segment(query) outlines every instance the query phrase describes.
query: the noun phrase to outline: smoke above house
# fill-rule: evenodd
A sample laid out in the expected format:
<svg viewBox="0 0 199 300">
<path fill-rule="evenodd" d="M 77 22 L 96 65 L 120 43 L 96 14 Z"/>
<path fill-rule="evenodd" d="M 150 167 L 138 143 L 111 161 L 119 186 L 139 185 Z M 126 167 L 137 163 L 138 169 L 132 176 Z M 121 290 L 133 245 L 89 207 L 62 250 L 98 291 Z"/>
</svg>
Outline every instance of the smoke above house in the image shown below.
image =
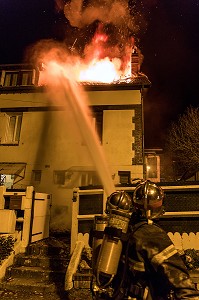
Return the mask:
<svg viewBox="0 0 199 300">
<path fill-rule="evenodd" d="M 67 24 L 70 24 L 70 30 L 65 32 L 65 36 L 60 44 L 52 40 L 39 41 L 31 51 L 35 54 L 32 55 L 37 58 L 37 62 L 41 64 L 52 59 L 63 64 L 70 69 L 77 81 L 96 82 L 104 82 L 109 83 L 124 80 L 128 80 L 133 77 L 136 77 L 140 71 L 140 67 L 143 61 L 143 56 L 137 44 L 138 41 L 136 36 L 145 23 L 141 13 L 142 3 L 138 5 L 132 0 L 129 6 L 129 1 L 125 0 L 72 0 L 65 3 L 61 0 L 56 0 L 57 9 L 62 12 Z"/>
<path fill-rule="evenodd" d="M 124 0 L 92 0 L 87 2 L 87 5 L 85 5 L 83 0 L 73 0 L 70 2 L 65 4 L 64 8 L 64 12 L 65 16 L 70 22 L 71 26 L 75 27 L 82 28 L 92 23 L 97 20 L 105 24 L 113 24 L 117 26 L 123 26 L 127 27 L 131 29 L 135 28 L 134 20 L 133 19 L 129 12 L 128 1 Z"/>
</svg>

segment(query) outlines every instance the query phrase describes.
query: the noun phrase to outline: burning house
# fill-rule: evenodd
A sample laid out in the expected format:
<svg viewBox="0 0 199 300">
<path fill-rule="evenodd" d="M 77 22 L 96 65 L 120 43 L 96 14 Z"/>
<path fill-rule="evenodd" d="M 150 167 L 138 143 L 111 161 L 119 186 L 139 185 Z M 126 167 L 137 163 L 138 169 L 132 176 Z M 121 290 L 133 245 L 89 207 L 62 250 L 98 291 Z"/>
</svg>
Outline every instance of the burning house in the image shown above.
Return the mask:
<svg viewBox="0 0 199 300">
<path fill-rule="evenodd" d="M 52 215 L 51 222 L 52 227 L 71 228 L 71 211 L 72 191 L 74 187 L 85 186 L 97 186 L 102 185 L 107 187 L 107 193 L 112 191 L 110 186 L 130 183 L 136 178 L 143 178 L 143 91 L 150 86 L 150 82 L 146 76 L 139 72 L 139 63 L 137 54 L 133 52 L 134 56 L 132 64 L 128 64 L 127 68 L 131 73 L 127 73 L 122 77 L 117 75 L 116 79 L 110 76 L 114 66 L 111 61 L 104 59 L 101 73 L 97 70 L 87 69 L 84 75 L 85 80 L 81 80 L 77 83 L 70 83 L 69 77 L 64 77 L 64 88 L 50 83 L 51 88 L 46 90 L 47 80 L 50 76 L 46 77 L 46 64 L 39 68 L 28 65 L 2 65 L 0 71 L 0 144 L 0 163 L 1 183 L 12 189 L 22 189 L 29 185 L 34 186 L 35 190 L 52 194 Z M 96 78 L 94 82 L 89 80 L 89 76 L 100 75 L 102 79 Z M 53 68 L 53 80 L 59 77 Z"/>
<path fill-rule="evenodd" d="M 110 40 L 101 23 L 105 21 L 114 25 L 119 24 L 119 34 L 124 29 L 123 24 L 129 16 L 121 1 L 109 2 L 105 0 L 100 2 L 106 4 L 106 13 L 103 7 L 97 7 L 98 14 L 88 5 L 87 9 L 83 8 L 83 0 L 66 2 L 64 13 L 72 26 L 80 28 L 96 20 L 101 21 L 90 43 L 86 44 L 81 57 L 78 52 L 78 41 L 75 37 L 69 48 L 54 41 L 40 41 L 30 50 L 31 64 L 9 65 L 0 65 L 0 176 L 1 182 L 0 209 L 13 213 L 14 222 L 20 219 L 27 243 L 49 236 L 49 222 L 51 230 L 71 230 L 71 254 L 78 239 L 87 245 L 89 233 L 95 216 L 100 216 L 104 214 L 107 196 L 116 190 L 126 190 L 131 195 L 135 187 L 133 183 L 146 177 L 154 181 L 160 182 L 159 155 L 149 152 L 144 155 L 144 117 L 143 113 L 144 99 L 144 91 L 152 85 L 146 75 L 141 72 L 141 65 L 143 57 L 132 36 L 120 34 L 120 41 Z M 175 241 L 175 233 L 194 232 L 198 225 L 198 213 L 195 208 L 199 204 L 198 186 L 173 187 L 165 185 L 164 190 L 167 194 L 166 208 L 167 213 L 160 221 Z M 29 202 L 25 201 L 26 189 L 33 191 L 28 195 Z M 24 212 L 16 218 L 15 211 Z M 45 211 L 41 221 L 41 211 Z M 16 227 L 13 221 L 13 232 Z M 31 231 L 31 240 L 28 232 Z"/>
<path fill-rule="evenodd" d="M 81 29 L 93 23 L 96 27 L 93 35 L 89 42 L 84 45 L 81 55 L 79 41 L 76 37 L 67 48 L 63 45 L 51 40 L 40 41 L 31 48 L 29 54 L 32 65 L 0 65 L 0 164 L 1 184 L 5 184 L 8 188 L 22 189 L 29 185 L 33 185 L 35 190 L 52 194 L 51 227 L 71 228 L 71 217 L 73 189 L 82 186 L 102 186 L 108 195 L 115 189 L 115 185 L 130 184 L 133 180 L 144 176 L 143 109 L 143 91 L 150 86 L 150 80 L 139 70 L 143 57 L 140 50 L 136 47 L 134 38 L 129 34 L 127 28 L 135 28 L 134 19 L 130 16 L 127 3 L 117 2 L 111 3 L 107 2 L 88 4 L 86 8 L 80 0 L 78 8 L 73 0 L 65 5 L 64 13 L 71 26 Z"/>
</svg>

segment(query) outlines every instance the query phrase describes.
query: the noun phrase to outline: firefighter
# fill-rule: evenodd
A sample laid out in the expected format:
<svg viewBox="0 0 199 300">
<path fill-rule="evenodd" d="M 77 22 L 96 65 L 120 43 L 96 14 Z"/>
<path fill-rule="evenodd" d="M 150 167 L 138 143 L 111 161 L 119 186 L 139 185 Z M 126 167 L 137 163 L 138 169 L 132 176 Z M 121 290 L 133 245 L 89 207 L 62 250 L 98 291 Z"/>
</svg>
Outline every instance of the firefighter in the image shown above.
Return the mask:
<svg viewBox="0 0 199 300">
<path fill-rule="evenodd" d="M 170 239 L 165 231 L 158 226 L 154 220 L 164 213 L 163 205 L 164 193 L 162 189 L 150 181 L 146 180 L 138 184 L 133 194 L 132 201 L 132 205 L 133 209 L 128 227 L 128 238 L 121 236 L 123 246 L 117 273 L 114 277 L 111 283 L 111 287 L 105 289 L 97 299 L 112 299 L 116 300 L 127 299 L 149 300 L 184 299 L 195 299 L 199 300 L 199 291 L 197 291 L 181 258 Z M 119 191 L 109 196 L 109 203 L 114 203 L 116 195 L 122 193 Z"/>
</svg>

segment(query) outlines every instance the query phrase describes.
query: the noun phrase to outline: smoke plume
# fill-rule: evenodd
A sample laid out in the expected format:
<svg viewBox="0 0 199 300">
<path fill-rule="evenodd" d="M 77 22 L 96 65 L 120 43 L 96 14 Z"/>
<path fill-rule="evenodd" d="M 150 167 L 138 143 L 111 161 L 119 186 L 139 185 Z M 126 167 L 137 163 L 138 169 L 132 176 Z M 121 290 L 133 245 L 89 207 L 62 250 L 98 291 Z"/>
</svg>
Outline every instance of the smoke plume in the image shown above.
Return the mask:
<svg viewBox="0 0 199 300">
<path fill-rule="evenodd" d="M 89 25 L 95 21 L 99 21 L 105 24 L 112 24 L 119 27 L 124 25 L 132 30 L 135 26 L 132 16 L 130 14 L 127 0 L 90 0 L 85 6 L 83 0 L 73 0 L 70 2 L 65 4 L 64 11 L 65 16 L 70 22 L 71 26 L 75 27 L 82 28 Z"/>
</svg>

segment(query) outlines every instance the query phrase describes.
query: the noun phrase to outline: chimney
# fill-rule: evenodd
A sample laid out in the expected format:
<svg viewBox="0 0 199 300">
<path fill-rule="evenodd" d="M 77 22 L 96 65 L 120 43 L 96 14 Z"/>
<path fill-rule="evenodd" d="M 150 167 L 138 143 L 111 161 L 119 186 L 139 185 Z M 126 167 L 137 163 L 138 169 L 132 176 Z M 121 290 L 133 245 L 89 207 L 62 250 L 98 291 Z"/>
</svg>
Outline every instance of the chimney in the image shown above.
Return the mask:
<svg viewBox="0 0 199 300">
<path fill-rule="evenodd" d="M 138 73 L 140 70 L 139 57 L 138 52 L 136 47 L 133 47 L 131 55 L 131 75 L 135 75 L 138 74 Z"/>
</svg>

